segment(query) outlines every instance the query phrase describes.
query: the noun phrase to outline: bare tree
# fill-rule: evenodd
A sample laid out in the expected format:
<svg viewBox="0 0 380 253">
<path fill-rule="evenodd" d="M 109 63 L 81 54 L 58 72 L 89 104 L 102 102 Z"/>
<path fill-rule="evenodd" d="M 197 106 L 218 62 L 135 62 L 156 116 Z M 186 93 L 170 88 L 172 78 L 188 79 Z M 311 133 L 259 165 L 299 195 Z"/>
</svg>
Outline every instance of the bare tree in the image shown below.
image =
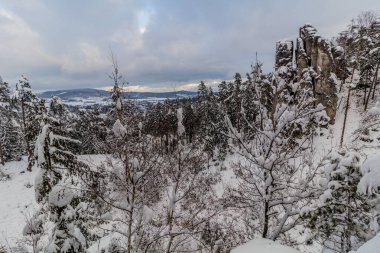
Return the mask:
<svg viewBox="0 0 380 253">
<path fill-rule="evenodd" d="M 162 203 L 162 213 L 156 218 L 162 221 L 161 226 L 155 228 L 160 232 L 151 238 L 152 242 L 146 245 L 144 251 L 160 248 L 162 252 L 169 253 L 183 251 L 195 251 L 199 249 L 208 253 L 213 245 L 207 245 L 201 241 L 205 226 L 220 210 L 215 209 L 214 205 L 216 198 L 212 185 L 218 182 L 218 177 L 209 171 L 206 165 L 206 161 L 207 157 L 193 144 L 186 144 L 185 129 L 182 123 L 182 108 L 177 109 L 177 118 L 178 124 L 176 137 L 178 141 L 176 148 L 173 153 L 166 154 L 164 158 L 165 163 L 163 164 L 166 186 L 163 192 Z"/>
<path fill-rule="evenodd" d="M 314 186 L 314 181 L 319 168 L 319 163 L 312 163 L 312 147 L 313 127 L 325 114 L 322 107 L 313 108 L 313 100 L 309 90 L 296 85 L 295 98 L 286 93 L 286 84 L 283 90 L 279 85 L 272 87 L 273 96 L 279 96 L 276 104 L 269 108 L 259 105 L 260 115 L 254 122 L 246 122 L 255 134 L 255 138 L 247 140 L 239 130 L 233 127 L 227 116 L 226 120 L 229 130 L 228 136 L 236 143 L 232 147 L 240 158 L 235 164 L 234 170 L 238 181 L 237 187 L 231 187 L 225 196 L 228 207 L 238 210 L 251 236 L 259 234 L 264 238 L 276 240 L 301 222 L 299 216 L 301 208 L 308 205 L 318 194 L 318 188 Z"/>
<path fill-rule="evenodd" d="M 376 21 L 377 17 L 376 13 L 373 11 L 366 11 L 361 13 L 360 13 L 356 20 L 357 24 L 361 27 L 366 28 L 368 28 Z"/>
<path fill-rule="evenodd" d="M 120 121 L 123 117 L 123 92 L 126 87 L 124 87 L 128 84 L 124 81 L 123 77 L 120 73 L 120 71 L 117 58 L 116 57 L 112 51 L 110 51 L 110 58 L 112 65 L 112 70 L 111 74 L 108 74 L 108 76 L 113 82 L 112 94 L 111 96 L 116 106 L 115 107 L 117 117 Z"/>
</svg>

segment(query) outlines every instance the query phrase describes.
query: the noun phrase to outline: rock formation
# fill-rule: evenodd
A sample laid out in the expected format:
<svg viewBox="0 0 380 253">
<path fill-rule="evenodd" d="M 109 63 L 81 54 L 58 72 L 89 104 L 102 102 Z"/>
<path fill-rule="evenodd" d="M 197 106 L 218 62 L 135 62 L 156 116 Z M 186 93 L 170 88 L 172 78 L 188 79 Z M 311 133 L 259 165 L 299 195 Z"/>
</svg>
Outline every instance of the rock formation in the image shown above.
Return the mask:
<svg viewBox="0 0 380 253">
<path fill-rule="evenodd" d="M 330 118 L 330 124 L 334 124 L 338 98 L 337 95 L 337 76 L 342 79 L 342 73 L 335 59 L 336 51 L 329 41 L 317 34 L 317 30 L 312 26 L 307 24 L 300 28 L 295 51 L 295 64 L 294 77 L 296 81 L 301 82 L 305 79 L 305 75 L 308 75 L 311 79 L 309 83 L 303 85 L 308 85 L 313 91 L 314 96 L 316 100 L 316 105 L 320 103 L 324 106 L 327 114 Z M 289 63 L 293 64 L 293 43 L 290 41 L 286 42 L 278 42 L 276 45 L 276 70 L 289 65 Z"/>
</svg>

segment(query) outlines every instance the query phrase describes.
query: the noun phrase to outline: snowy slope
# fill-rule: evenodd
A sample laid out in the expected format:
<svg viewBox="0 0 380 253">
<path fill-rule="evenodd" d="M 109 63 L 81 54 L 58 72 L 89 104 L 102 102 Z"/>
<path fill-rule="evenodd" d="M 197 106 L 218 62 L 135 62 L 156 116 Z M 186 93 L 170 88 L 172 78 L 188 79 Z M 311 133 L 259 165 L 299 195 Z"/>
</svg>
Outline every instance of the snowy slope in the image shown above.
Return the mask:
<svg viewBox="0 0 380 253">
<path fill-rule="evenodd" d="M 232 250 L 231 253 L 284 253 L 298 253 L 300 252 L 296 250 L 287 246 L 285 246 L 267 239 L 255 239 L 251 241 Z"/>
<path fill-rule="evenodd" d="M 25 239 L 22 234 L 22 231 L 28 219 L 35 211 L 37 207 L 37 204 L 35 200 L 34 183 L 34 179 L 38 169 L 34 166 L 31 173 L 25 170 L 27 165 L 26 157 L 23 157 L 22 161 L 5 163 L 5 166 L 0 165 L 0 169 L 6 174 L 10 175 L 10 179 L 5 180 L 5 178 L 0 179 L 0 250 L 2 245 L 8 249 L 16 246 L 22 244 Z M 89 164 L 96 165 L 100 164 L 106 157 L 102 155 L 87 155 L 79 157 L 81 160 Z"/>
<path fill-rule="evenodd" d="M 359 248 L 356 252 L 357 253 L 376 253 L 380 252 L 380 234 L 377 234 L 376 236 L 367 242 Z"/>
<path fill-rule="evenodd" d="M 321 129 L 320 132 L 321 135 L 315 138 L 314 143 L 315 155 L 317 159 L 325 156 L 332 150 L 336 150 L 340 148 L 341 137 L 342 135 L 342 130 L 344 122 L 344 118 L 347 96 L 347 90 L 343 90 L 339 95 L 338 93 L 339 98 L 337 108 L 336 116 L 334 125 L 330 125 L 328 129 Z M 351 95 L 350 104 L 347 116 L 345 132 L 343 138 L 343 144 L 342 148 L 351 147 L 352 145 L 352 136 L 355 131 L 359 128 L 363 113 L 360 107 L 359 102 L 359 98 L 352 94 Z"/>
<path fill-rule="evenodd" d="M 16 245 L 17 241 L 22 238 L 22 229 L 26 223 L 26 219 L 34 212 L 35 204 L 34 189 L 32 186 L 34 183 L 34 179 L 36 168 L 34 168 L 32 173 L 24 171 L 27 165 L 25 156 L 21 162 L 12 162 L 6 163 L 4 167 L 0 166 L 3 172 L 9 175 L 10 179 L 0 181 L 0 245 L 8 246 L 12 246 Z"/>
</svg>

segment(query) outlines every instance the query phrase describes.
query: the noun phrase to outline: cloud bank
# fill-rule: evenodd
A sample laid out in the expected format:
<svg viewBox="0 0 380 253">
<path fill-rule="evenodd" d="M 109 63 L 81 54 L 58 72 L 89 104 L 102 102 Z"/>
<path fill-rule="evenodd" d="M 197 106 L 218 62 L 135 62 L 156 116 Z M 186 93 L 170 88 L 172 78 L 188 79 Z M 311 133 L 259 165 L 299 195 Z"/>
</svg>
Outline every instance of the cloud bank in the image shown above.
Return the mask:
<svg viewBox="0 0 380 253">
<path fill-rule="evenodd" d="M 11 83 L 15 83 L 21 74 L 28 76 L 34 88 L 38 90 L 109 86 L 113 83 L 106 76 L 111 70 L 109 53 L 111 49 L 117 57 L 121 71 L 133 90 L 151 90 L 194 89 L 201 79 L 214 84 L 216 80 L 231 79 L 235 72 L 246 73 L 257 52 L 260 60 L 264 62 L 266 71 L 271 71 L 274 60 L 275 41 L 286 38 L 296 39 L 298 27 L 305 23 L 312 23 L 323 36 L 330 37 L 344 29 L 351 19 L 357 16 L 360 12 L 370 10 L 379 11 L 378 0 L 327 0 L 315 1 L 293 0 L 286 1 L 274 0 L 263 1 L 253 0 L 230 1 L 224 0 L 207 1 L 201 0 L 186 1 L 166 0 L 161 1 L 149 0 L 89 0 L 77 1 L 73 0 L 61 1 L 37 0 L 3 0 L 0 4 L 0 75 Z"/>
</svg>

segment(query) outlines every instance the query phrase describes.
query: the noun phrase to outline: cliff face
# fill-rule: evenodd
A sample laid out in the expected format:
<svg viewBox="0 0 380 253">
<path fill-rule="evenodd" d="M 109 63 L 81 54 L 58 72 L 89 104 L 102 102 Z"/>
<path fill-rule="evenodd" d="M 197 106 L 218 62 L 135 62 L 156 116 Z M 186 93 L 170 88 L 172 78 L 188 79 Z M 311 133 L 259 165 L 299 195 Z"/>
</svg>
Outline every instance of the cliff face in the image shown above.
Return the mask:
<svg viewBox="0 0 380 253">
<path fill-rule="evenodd" d="M 314 91 L 313 92 L 316 101 L 316 105 L 320 103 L 325 106 L 327 115 L 330 117 L 330 124 L 334 124 L 337 104 L 338 99 L 337 94 L 337 73 L 339 78 L 342 78 L 340 69 L 336 63 L 335 56 L 335 51 L 330 42 L 317 34 L 317 30 L 312 25 L 305 25 L 299 29 L 299 37 L 296 42 L 294 78 L 297 82 L 301 82 L 303 79 L 306 72 L 311 78 L 310 82 L 303 84 Z M 284 66 L 288 66 L 289 62 L 293 63 L 293 44 L 281 42 L 276 44 L 276 70 Z M 287 44 L 292 46 L 285 50 L 284 48 Z M 281 47 L 278 46 L 280 43 Z"/>
<path fill-rule="evenodd" d="M 312 81 L 312 87 L 315 99 L 317 104 L 321 103 L 326 108 L 326 112 L 330 119 L 332 125 L 335 121 L 335 117 L 338 98 L 337 95 L 337 84 L 336 73 L 338 68 L 335 63 L 330 44 L 330 42 L 317 35 L 317 30 L 310 25 L 301 26 L 299 33 L 299 38 L 297 39 L 296 62 L 297 81 L 300 81 L 302 77 L 302 73 L 305 68 L 311 68 L 316 74 Z"/>
</svg>

